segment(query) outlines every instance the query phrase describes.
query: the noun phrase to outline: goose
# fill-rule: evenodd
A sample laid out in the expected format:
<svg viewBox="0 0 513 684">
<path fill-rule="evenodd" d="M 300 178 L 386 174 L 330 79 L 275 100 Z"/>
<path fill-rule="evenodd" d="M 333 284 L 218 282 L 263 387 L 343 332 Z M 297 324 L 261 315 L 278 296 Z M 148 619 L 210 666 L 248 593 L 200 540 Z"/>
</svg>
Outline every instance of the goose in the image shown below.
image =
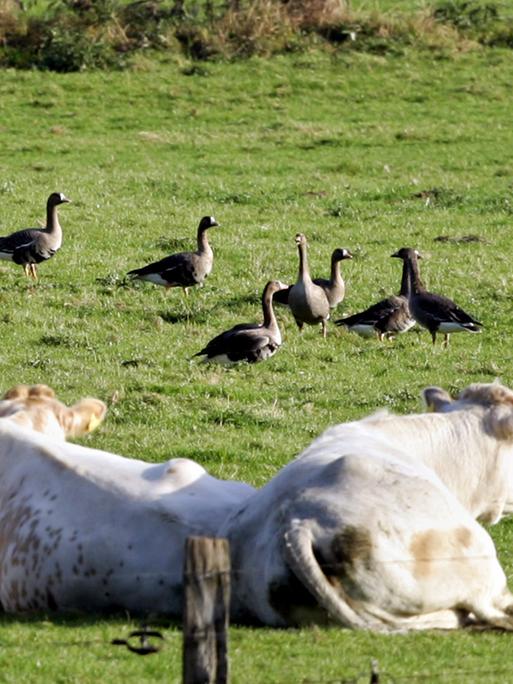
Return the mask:
<svg viewBox="0 0 513 684">
<path fill-rule="evenodd" d="M 288 304 L 300 331 L 305 323 L 312 325 L 322 323 L 322 337 L 326 338 L 326 323 L 330 315 L 330 307 L 328 298 L 324 288 L 312 281 L 309 271 L 307 259 L 307 240 L 304 234 L 298 233 L 295 237 L 295 241 L 298 247 L 299 259 L 298 279 L 289 292 Z"/>
<path fill-rule="evenodd" d="M 60 249 L 62 242 L 62 230 L 59 222 L 57 206 L 72 201 L 61 193 L 53 193 L 48 197 L 46 211 L 46 225 L 42 229 L 34 228 L 17 231 L 5 237 L 0 237 L 0 259 L 12 261 L 23 266 L 26 276 L 37 280 L 37 264 L 49 259 Z"/>
<path fill-rule="evenodd" d="M 279 281 L 273 280 L 266 283 L 262 296 L 263 323 L 239 324 L 213 338 L 205 347 L 193 356 L 204 356 L 206 361 L 214 362 L 229 365 L 244 361 L 251 363 L 259 362 L 271 357 L 280 347 L 282 340 L 281 333 L 273 309 L 273 294 L 288 287 Z"/>
<path fill-rule="evenodd" d="M 322 287 L 326 294 L 329 302 L 330 308 L 334 308 L 343 301 L 345 294 L 345 284 L 340 271 L 340 262 L 345 259 L 352 259 L 353 257 L 350 251 L 344 248 L 337 248 L 332 252 L 331 261 L 331 272 L 330 279 L 317 278 L 313 279 L 313 283 Z M 283 305 L 288 305 L 288 299 L 290 291 L 293 286 L 292 284 L 284 290 L 277 292 L 274 298 L 274 302 Z"/>
<path fill-rule="evenodd" d="M 206 277 L 211 273 L 213 264 L 213 253 L 207 238 L 207 230 L 212 227 L 220 225 L 213 216 L 205 216 L 200 221 L 197 231 L 197 241 L 198 249 L 193 252 L 184 252 L 171 255 L 141 268 L 129 271 L 127 275 L 137 279 L 148 281 L 168 288 L 177 287 L 182 287 L 186 295 L 188 295 L 188 288 L 197 285 L 202 285 Z"/>
<path fill-rule="evenodd" d="M 411 313 L 417 322 L 430 331 L 433 343 L 435 346 L 437 331 L 444 334 L 443 347 L 449 346 L 449 333 L 464 331 L 474 333 L 481 332 L 482 324 L 460 308 L 450 299 L 444 296 L 428 292 L 421 281 L 420 276 L 418 262 L 419 255 L 416 249 L 409 248 L 402 248 L 391 256 L 402 259 L 408 270 L 409 282 L 409 304 Z"/>
<path fill-rule="evenodd" d="M 364 311 L 342 319 L 335 321 L 336 325 L 345 327 L 365 337 L 377 334 L 379 340 L 383 341 L 386 337 L 391 337 L 397 333 L 404 333 L 416 324 L 410 312 L 408 300 L 409 290 L 409 270 L 405 261 L 403 265 L 400 293 L 381 300 Z"/>
</svg>

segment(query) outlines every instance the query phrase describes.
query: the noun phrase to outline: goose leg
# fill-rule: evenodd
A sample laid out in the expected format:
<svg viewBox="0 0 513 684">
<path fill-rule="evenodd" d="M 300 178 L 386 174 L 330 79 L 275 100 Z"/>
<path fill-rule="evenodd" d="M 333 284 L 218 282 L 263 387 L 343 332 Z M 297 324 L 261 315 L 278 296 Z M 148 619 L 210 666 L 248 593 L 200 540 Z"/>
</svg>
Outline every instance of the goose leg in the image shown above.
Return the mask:
<svg viewBox="0 0 513 684">
<path fill-rule="evenodd" d="M 444 341 L 443 341 L 442 345 L 444 348 L 448 348 L 449 344 L 449 333 L 445 333 L 444 337 Z"/>
<path fill-rule="evenodd" d="M 437 345 L 436 344 L 436 331 L 432 331 L 431 333 L 433 346 Z"/>
<path fill-rule="evenodd" d="M 30 272 L 30 264 L 26 263 L 23 265 L 25 276 L 27 277 L 31 277 Z"/>
<path fill-rule="evenodd" d="M 327 328 L 326 321 L 324 320 L 321 322 L 322 326 L 322 333 L 323 339 L 326 339 L 327 333 Z"/>
<path fill-rule="evenodd" d="M 30 269 L 31 277 L 34 279 L 32 280 L 36 280 L 38 279 L 37 270 L 36 264 L 32 263 L 30 265 Z"/>
<path fill-rule="evenodd" d="M 182 289 L 184 290 L 183 291 L 186 297 L 187 296 L 188 298 L 189 294 L 189 291 L 187 287 L 186 287 Z"/>
</svg>

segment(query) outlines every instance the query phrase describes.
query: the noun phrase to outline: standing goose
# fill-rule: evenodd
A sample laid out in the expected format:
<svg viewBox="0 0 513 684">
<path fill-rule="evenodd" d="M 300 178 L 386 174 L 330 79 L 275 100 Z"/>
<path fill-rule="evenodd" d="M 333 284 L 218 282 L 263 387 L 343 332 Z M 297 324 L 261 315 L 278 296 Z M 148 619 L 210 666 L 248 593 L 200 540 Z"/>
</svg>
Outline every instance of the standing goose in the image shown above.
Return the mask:
<svg viewBox="0 0 513 684">
<path fill-rule="evenodd" d="M 330 308 L 334 308 L 343 301 L 345 294 L 345 284 L 340 271 L 340 262 L 345 259 L 352 259 L 353 257 L 350 251 L 344 248 L 338 248 L 333 251 L 331 258 L 331 270 L 330 279 L 317 278 L 313 279 L 313 283 L 322 287 L 325 292 L 329 302 Z M 275 294 L 274 302 L 284 305 L 288 305 L 288 299 L 292 285 L 283 290 Z"/>
<path fill-rule="evenodd" d="M 448 347 L 450 333 L 464 331 L 475 333 L 481 332 L 482 324 L 473 318 L 459 307 L 450 299 L 444 296 L 428 292 L 425 288 L 420 278 L 418 262 L 419 253 L 414 249 L 410 248 L 402 248 L 391 256 L 402 259 L 408 270 L 409 280 L 409 304 L 412 315 L 419 324 L 429 330 L 432 336 L 433 346 L 436 342 L 436 332 L 444 333 L 444 339 L 443 346 Z"/>
<path fill-rule="evenodd" d="M 330 314 L 330 304 L 326 293 L 323 287 L 314 283 L 309 272 L 307 258 L 307 241 L 304 234 L 297 234 L 295 238 L 299 254 L 299 266 L 298 279 L 291 289 L 289 294 L 288 303 L 300 331 L 305 323 L 313 325 L 321 322 L 323 338 L 326 338 L 326 323 Z"/>
<path fill-rule="evenodd" d="M 257 324 L 239 324 L 213 338 L 203 349 L 193 356 L 205 356 L 205 361 L 210 361 L 228 365 L 243 361 L 250 363 L 262 361 L 270 357 L 278 350 L 282 342 L 281 333 L 274 312 L 272 302 L 275 293 L 288 287 L 279 281 L 269 281 L 264 288 L 262 296 L 263 323 Z"/>
<path fill-rule="evenodd" d="M 168 288 L 175 287 L 182 287 L 187 296 L 189 286 L 202 285 L 205 279 L 211 272 L 213 264 L 213 253 L 207 238 L 207 229 L 219 225 L 213 216 L 206 216 L 201 219 L 197 231 L 197 241 L 198 249 L 193 252 L 184 252 L 171 255 L 141 268 L 129 271 L 128 275 L 138 279 L 145 280 Z"/>
<path fill-rule="evenodd" d="M 415 324 L 415 320 L 411 315 L 408 302 L 409 290 L 409 269 L 404 261 L 402 272 L 401 287 L 398 295 L 393 295 L 378 302 L 364 311 L 342 319 L 335 321 L 336 325 L 345 327 L 363 336 L 370 336 L 376 333 L 379 340 L 383 341 L 386 336 L 390 337 L 397 333 L 403 333 L 409 330 Z"/>
<path fill-rule="evenodd" d="M 20 230 L 5 237 L 0 237 L 0 259 L 10 260 L 23 266 L 26 276 L 37 280 L 37 264 L 49 259 L 60 249 L 62 242 L 62 230 L 59 222 L 57 206 L 63 203 L 70 203 L 69 199 L 62 193 L 52 193 L 47 200 L 46 217 L 46 226 L 41 229 L 36 228 Z"/>
</svg>

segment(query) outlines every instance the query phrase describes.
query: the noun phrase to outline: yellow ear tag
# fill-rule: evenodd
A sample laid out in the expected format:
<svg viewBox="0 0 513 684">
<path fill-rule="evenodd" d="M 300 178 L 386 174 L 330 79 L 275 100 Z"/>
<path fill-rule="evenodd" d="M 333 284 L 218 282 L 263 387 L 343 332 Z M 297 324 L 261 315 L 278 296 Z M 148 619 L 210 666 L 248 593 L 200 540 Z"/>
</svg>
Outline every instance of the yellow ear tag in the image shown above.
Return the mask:
<svg viewBox="0 0 513 684">
<path fill-rule="evenodd" d="M 93 414 L 90 419 L 87 428 L 87 432 L 91 432 L 95 430 L 102 421 L 102 419 Z"/>
</svg>

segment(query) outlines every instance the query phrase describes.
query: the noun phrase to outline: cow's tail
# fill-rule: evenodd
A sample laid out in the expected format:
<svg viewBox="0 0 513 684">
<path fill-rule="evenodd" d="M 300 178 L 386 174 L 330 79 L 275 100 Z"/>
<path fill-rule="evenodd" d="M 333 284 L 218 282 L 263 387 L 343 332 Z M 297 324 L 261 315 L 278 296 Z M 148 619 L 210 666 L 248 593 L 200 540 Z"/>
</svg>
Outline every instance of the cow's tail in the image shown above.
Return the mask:
<svg viewBox="0 0 513 684">
<path fill-rule="evenodd" d="M 348 628 L 378 631 L 388 630 L 386 624 L 370 616 L 360 604 L 362 611 L 358 611 L 358 601 L 352 602 L 353 606 L 345 599 L 341 590 L 336 591 L 327 578 L 314 555 L 311 530 L 304 524 L 298 523 L 292 525 L 285 534 L 285 557 L 288 565 L 298 579 L 313 596 L 321 607 L 335 620 Z"/>
</svg>

